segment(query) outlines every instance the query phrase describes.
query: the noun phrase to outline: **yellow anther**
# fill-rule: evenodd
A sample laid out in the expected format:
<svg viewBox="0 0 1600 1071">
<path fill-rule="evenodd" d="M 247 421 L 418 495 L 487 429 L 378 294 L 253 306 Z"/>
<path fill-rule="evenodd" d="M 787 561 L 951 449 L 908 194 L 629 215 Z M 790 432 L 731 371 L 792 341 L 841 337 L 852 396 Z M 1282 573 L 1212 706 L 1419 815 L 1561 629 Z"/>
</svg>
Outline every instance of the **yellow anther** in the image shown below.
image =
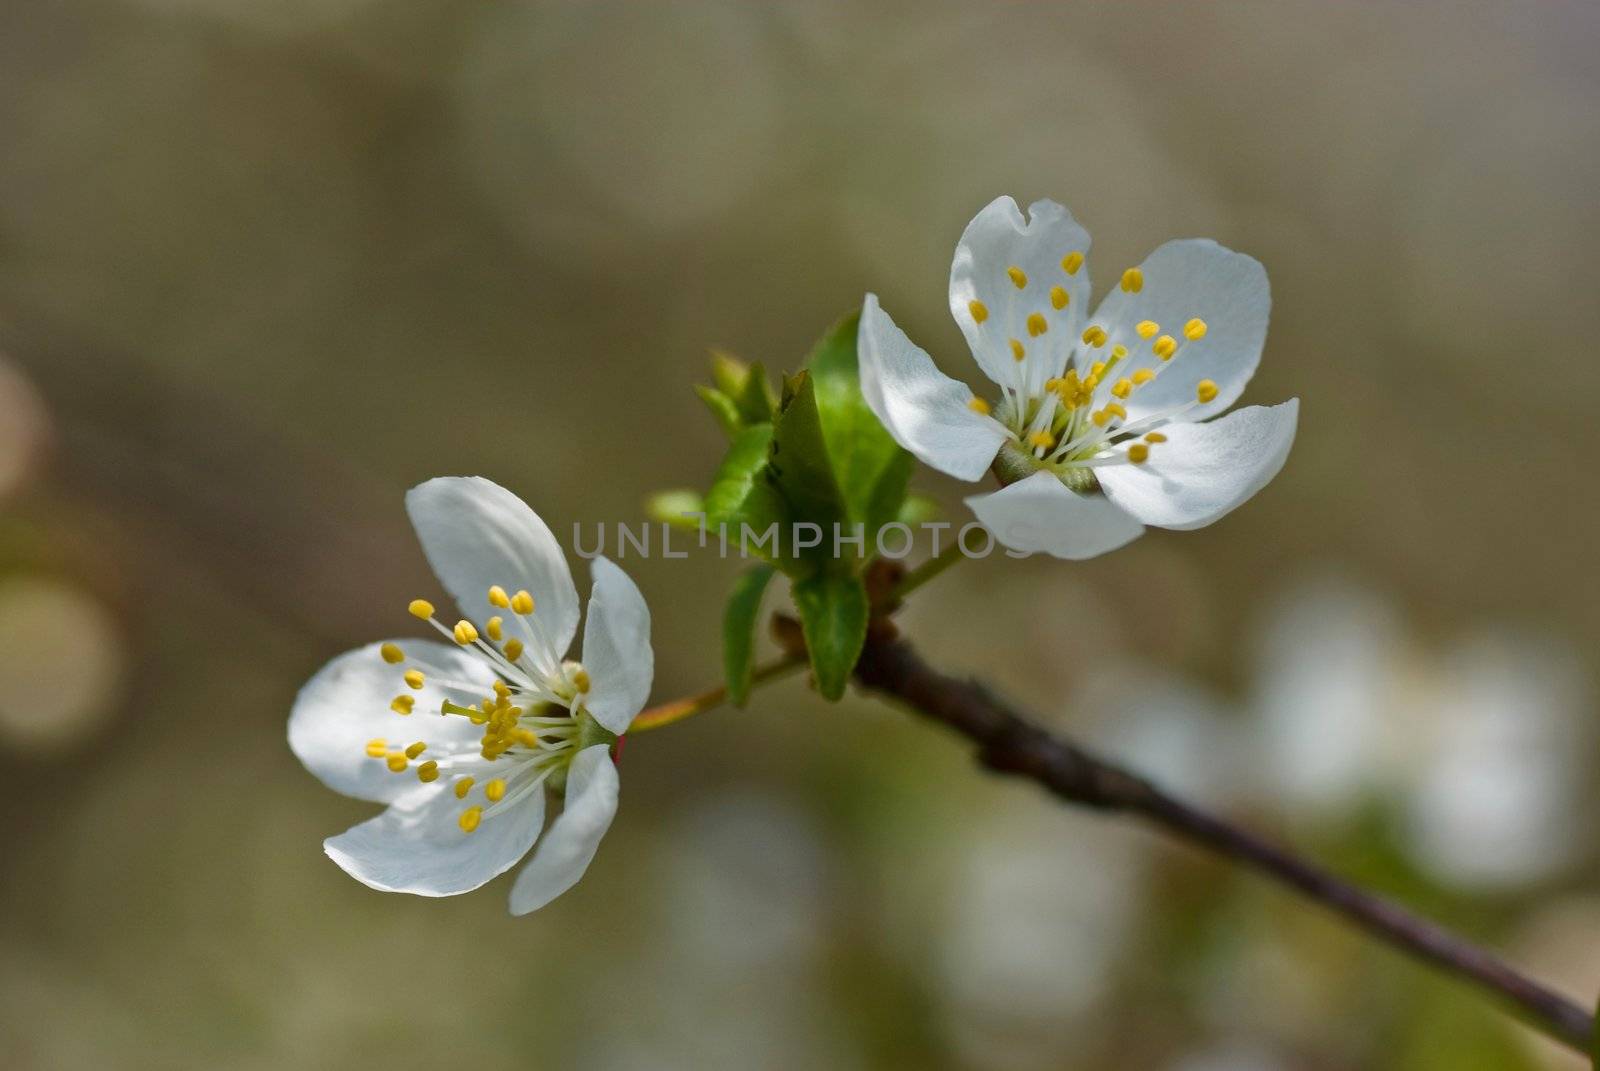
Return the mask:
<svg viewBox="0 0 1600 1071">
<path fill-rule="evenodd" d="M 969 311 L 975 323 L 980 324 L 984 323 L 987 319 L 989 315 L 988 309 L 984 303 L 978 300 L 971 300 L 968 305 Z"/>
<path fill-rule="evenodd" d="M 1116 381 L 1111 389 L 1111 393 L 1115 396 L 1122 399 L 1128 398 L 1133 388 L 1133 384 L 1131 380 L 1127 378 L 1123 378 Z"/>
<path fill-rule="evenodd" d="M 1023 344 L 1018 340 L 1013 338 L 1009 340 L 1010 350 L 1015 360 L 1019 362 L 1023 361 L 1025 356 L 1025 350 Z"/>
<path fill-rule="evenodd" d="M 465 799 L 470 792 L 475 782 L 474 778 L 469 775 L 454 783 L 453 791 L 457 799 Z"/>
<path fill-rule="evenodd" d="M 404 661 L 405 655 L 399 646 L 391 642 L 385 642 L 380 647 L 380 655 L 387 664 L 397 664 Z"/>
<path fill-rule="evenodd" d="M 462 620 L 455 625 L 453 632 L 454 638 L 457 643 L 463 646 L 471 645 L 477 641 L 479 637 L 476 627 L 470 621 Z"/>
<path fill-rule="evenodd" d="M 478 828 L 482 815 L 482 808 L 478 806 L 472 806 L 463 811 L 459 819 L 459 825 L 463 832 L 471 833 Z"/>
<path fill-rule="evenodd" d="M 517 728 L 512 735 L 517 742 L 528 748 L 537 748 L 539 745 L 539 740 L 537 735 L 534 731 L 523 728 Z"/>
<path fill-rule="evenodd" d="M 1020 267 L 1014 265 L 1007 268 L 1007 274 L 1015 286 L 1019 289 L 1024 288 L 1027 284 L 1028 280 L 1026 275 Z"/>
<path fill-rule="evenodd" d="M 422 599 L 417 599 L 410 602 L 408 610 L 412 615 L 420 619 L 426 620 L 432 617 L 436 611 L 432 603 Z"/>
<path fill-rule="evenodd" d="M 515 613 L 525 616 L 531 614 L 535 611 L 535 602 L 530 593 L 525 590 L 520 590 L 512 597 L 510 607 Z"/>
<path fill-rule="evenodd" d="M 493 585 L 488 590 L 487 598 L 491 605 L 501 609 L 510 608 L 510 598 L 504 588 L 498 585 Z"/>
<path fill-rule="evenodd" d="M 486 631 L 491 641 L 497 642 L 501 641 L 503 637 L 503 618 L 498 616 L 489 618 L 486 624 Z"/>
<path fill-rule="evenodd" d="M 1137 464 L 1143 463 L 1148 459 L 1150 450 L 1148 445 L 1141 442 L 1137 442 L 1129 446 L 1127 452 L 1127 456 L 1130 462 Z"/>
<path fill-rule="evenodd" d="M 366 749 L 366 753 L 369 757 L 376 758 L 385 758 L 387 755 L 387 744 L 385 740 L 381 738 L 376 738 L 367 742 Z"/>
<path fill-rule="evenodd" d="M 1161 329 L 1157 322 L 1149 320 L 1140 321 L 1136 326 L 1136 331 L 1141 338 L 1148 339 L 1155 335 Z"/>
<path fill-rule="evenodd" d="M 1097 325 L 1091 325 L 1083 331 L 1082 342 L 1095 347 L 1103 346 L 1108 339 L 1106 331 Z"/>
<path fill-rule="evenodd" d="M 1082 384 L 1082 390 L 1086 393 L 1091 393 L 1098 387 L 1100 380 L 1098 375 L 1092 374 L 1085 378 Z"/>
<path fill-rule="evenodd" d="M 1058 285 L 1051 288 L 1050 293 L 1050 301 L 1053 308 L 1057 310 L 1063 309 L 1069 304 L 1070 296 L 1066 290 Z"/>
<path fill-rule="evenodd" d="M 412 669 L 405 672 L 403 676 L 405 683 L 414 690 L 420 690 L 424 685 L 425 677 L 421 670 Z"/>
<path fill-rule="evenodd" d="M 391 703 L 391 710 L 398 714 L 405 715 L 409 715 L 413 712 L 415 700 L 413 696 L 401 694 L 395 697 Z"/>
<path fill-rule="evenodd" d="M 1112 364 L 1127 357 L 1129 352 L 1126 346 L 1119 343 L 1111 348 L 1111 358 Z"/>
<path fill-rule="evenodd" d="M 1163 443 L 1168 441 L 1166 434 L 1157 431 L 1148 432 L 1143 439 L 1148 443 L 1155 444 Z"/>
<path fill-rule="evenodd" d="M 1104 428 L 1109 421 L 1110 417 L 1108 412 L 1103 409 L 1091 413 L 1091 420 L 1097 427 Z"/>
<path fill-rule="evenodd" d="M 1177 348 L 1177 341 L 1171 335 L 1162 335 L 1152 344 L 1152 351 L 1163 361 L 1171 359 Z"/>
<path fill-rule="evenodd" d="M 1082 265 L 1084 261 L 1084 253 L 1075 251 L 1066 255 L 1061 262 L 1061 266 L 1066 273 L 1070 275 L 1075 275 Z"/>
<path fill-rule="evenodd" d="M 1045 333 L 1048 329 L 1048 323 L 1043 315 L 1037 312 L 1029 315 L 1026 322 L 1027 329 L 1030 337 L 1037 337 Z"/>
<path fill-rule="evenodd" d="M 582 668 L 576 668 L 571 675 L 571 679 L 578 692 L 585 694 L 590 691 L 592 684 L 590 676 L 586 670 Z"/>
<path fill-rule="evenodd" d="M 1137 293 L 1141 291 L 1143 286 L 1143 275 L 1140 268 L 1129 268 L 1121 275 L 1120 288 L 1125 292 Z"/>
<path fill-rule="evenodd" d="M 402 752 L 393 752 L 388 755 L 387 760 L 387 766 L 390 771 L 398 773 L 403 772 L 408 768 L 409 763 L 407 758 Z"/>
<path fill-rule="evenodd" d="M 1054 445 L 1055 440 L 1053 435 L 1046 431 L 1034 431 L 1027 436 L 1027 441 L 1030 446 L 1041 448 L 1048 448 Z"/>
<path fill-rule="evenodd" d="M 1204 320 L 1197 318 L 1193 318 L 1184 325 L 1183 333 L 1188 340 L 1198 340 L 1206 336 L 1208 326 Z"/>
<path fill-rule="evenodd" d="M 506 782 L 500 778 L 496 778 L 484 784 L 484 795 L 492 802 L 499 802 L 504 796 L 506 792 Z"/>
<path fill-rule="evenodd" d="M 1106 362 L 1095 362 L 1091 367 L 1090 374 L 1090 378 L 1098 379 L 1103 376 L 1106 369 Z"/>
<path fill-rule="evenodd" d="M 512 662 L 515 662 L 519 660 L 524 650 L 524 644 L 519 640 L 514 638 L 505 642 L 503 650 L 506 658 Z"/>
<path fill-rule="evenodd" d="M 417 775 L 420 781 L 424 783 L 430 783 L 436 780 L 439 775 L 438 763 L 434 760 L 429 760 L 419 765 L 417 771 Z"/>
<path fill-rule="evenodd" d="M 417 741 L 410 745 L 405 750 L 405 756 L 410 759 L 415 759 L 425 751 L 426 747 L 425 742 Z"/>
<path fill-rule="evenodd" d="M 1122 405 L 1116 402 L 1109 402 L 1104 406 L 1103 411 L 1116 417 L 1122 420 L 1126 420 L 1127 416 L 1127 411 Z"/>
<path fill-rule="evenodd" d="M 1150 369 L 1140 369 L 1133 374 L 1132 378 L 1135 385 L 1142 385 L 1154 379 L 1156 375 L 1155 371 Z"/>
<path fill-rule="evenodd" d="M 968 408 L 980 414 L 987 415 L 991 412 L 991 406 L 985 399 L 974 397 L 968 401 Z"/>
<path fill-rule="evenodd" d="M 1205 379 L 1197 383 L 1196 396 L 1198 401 L 1203 404 L 1211 402 L 1217 397 L 1219 390 L 1218 386 L 1213 380 Z"/>
<path fill-rule="evenodd" d="M 508 685 L 502 680 L 495 680 L 493 683 L 493 689 L 500 700 L 504 701 L 511 695 L 511 691 Z"/>
</svg>

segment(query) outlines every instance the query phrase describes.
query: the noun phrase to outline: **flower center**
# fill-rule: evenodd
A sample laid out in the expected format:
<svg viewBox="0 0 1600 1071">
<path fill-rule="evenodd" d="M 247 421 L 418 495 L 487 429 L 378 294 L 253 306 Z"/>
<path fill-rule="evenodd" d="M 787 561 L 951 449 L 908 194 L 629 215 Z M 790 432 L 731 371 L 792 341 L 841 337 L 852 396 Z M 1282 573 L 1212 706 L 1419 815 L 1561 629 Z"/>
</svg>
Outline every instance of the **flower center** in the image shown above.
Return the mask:
<svg viewBox="0 0 1600 1071">
<path fill-rule="evenodd" d="M 480 625 L 464 619 L 449 628 L 437 619 L 432 603 L 415 599 L 408 608 L 415 617 L 428 622 L 470 656 L 484 663 L 493 675 L 492 695 L 483 695 L 484 685 L 453 678 L 448 670 L 408 656 L 398 644 L 384 643 L 379 652 L 412 693 L 430 683 L 446 693 L 438 715 L 465 718 L 483 731 L 476 746 L 458 741 L 433 745 L 422 739 L 401 747 L 380 738 L 367 742 L 366 755 L 399 775 L 411 770 L 424 785 L 446 778 L 456 799 L 462 802 L 458 825 L 467 834 L 547 787 L 560 789 L 573 756 L 597 734 L 608 736 L 583 709 L 583 697 L 590 689 L 590 678 L 580 663 L 561 660 L 536 616 L 533 597 L 524 590 L 511 595 L 497 585 L 487 592 L 491 606 L 509 611 L 519 636 L 507 637 L 505 616 L 492 616 Z M 416 696 L 403 692 L 391 702 L 391 710 L 402 717 L 414 714 Z"/>
<path fill-rule="evenodd" d="M 1219 387 L 1209 379 L 1198 380 L 1193 401 L 1131 420 L 1126 403 L 1168 371 L 1188 343 L 1206 336 L 1208 324 L 1198 317 L 1189 319 L 1175 334 L 1164 332 L 1161 323 L 1144 319 L 1130 331 L 1091 324 L 1069 346 L 1067 357 L 1056 365 L 1063 373 L 1037 384 L 1043 353 L 1030 355 L 1030 350 L 1050 346 L 1050 310 L 1061 310 L 1066 304 L 1061 287 L 1051 287 L 1033 310 L 1020 298 L 1009 318 L 1021 326 L 1006 342 L 1018 373 L 1014 384 L 1003 385 L 997 406 L 975 396 L 969 404 L 976 411 L 994 416 L 1012 436 L 997 456 L 993 470 L 1003 483 L 1012 483 L 1042 469 L 1053 472 L 1071 489 L 1082 492 L 1098 490 L 1095 468 L 1117 464 L 1144 464 L 1167 437 L 1159 428 L 1216 397 Z M 1130 293 L 1142 292 L 1144 281 L 1141 269 L 1131 267 L 1121 276 L 1120 289 Z M 1005 274 L 1024 296 L 1033 284 L 1018 267 L 1010 267 Z M 968 310 L 978 326 L 990 321 L 989 308 L 975 301 Z M 1063 259 L 1062 268 L 1070 274 L 1083 262 L 1079 253 Z"/>
</svg>

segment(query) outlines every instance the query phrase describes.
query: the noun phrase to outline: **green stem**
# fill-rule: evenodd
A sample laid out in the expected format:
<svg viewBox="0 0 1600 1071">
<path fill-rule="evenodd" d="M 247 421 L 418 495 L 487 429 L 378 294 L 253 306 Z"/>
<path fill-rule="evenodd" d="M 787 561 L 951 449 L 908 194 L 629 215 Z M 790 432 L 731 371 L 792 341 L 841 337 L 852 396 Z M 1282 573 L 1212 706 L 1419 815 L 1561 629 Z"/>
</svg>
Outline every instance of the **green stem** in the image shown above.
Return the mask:
<svg viewBox="0 0 1600 1071">
<path fill-rule="evenodd" d="M 646 709 L 637 716 L 628 729 L 629 734 L 649 731 L 673 724 L 722 705 L 726 700 L 726 685 L 719 685 L 706 691 L 674 700 Z M 769 681 L 780 679 L 805 665 L 805 659 L 791 657 L 786 655 L 756 668 L 752 673 L 751 690 Z"/>
<path fill-rule="evenodd" d="M 925 561 L 905 574 L 889 593 L 888 602 L 898 601 L 938 576 L 965 557 L 958 541 L 954 541 L 937 555 Z"/>
</svg>

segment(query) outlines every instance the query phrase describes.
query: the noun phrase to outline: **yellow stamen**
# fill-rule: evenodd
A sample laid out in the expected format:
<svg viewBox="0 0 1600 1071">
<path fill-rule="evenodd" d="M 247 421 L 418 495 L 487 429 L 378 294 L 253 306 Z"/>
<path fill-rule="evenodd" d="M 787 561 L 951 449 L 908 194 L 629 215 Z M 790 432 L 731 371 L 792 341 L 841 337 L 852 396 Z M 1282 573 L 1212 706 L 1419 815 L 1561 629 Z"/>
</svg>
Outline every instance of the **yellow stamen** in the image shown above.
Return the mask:
<svg viewBox="0 0 1600 1071">
<path fill-rule="evenodd" d="M 499 802 L 504 796 L 506 792 L 506 782 L 500 778 L 495 778 L 484 785 L 484 795 L 492 802 Z"/>
<path fill-rule="evenodd" d="M 968 305 L 969 311 L 975 323 L 980 324 L 984 323 L 987 319 L 989 315 L 988 309 L 984 303 L 978 300 L 971 300 Z"/>
<path fill-rule="evenodd" d="M 1066 290 L 1059 286 L 1052 286 L 1050 293 L 1050 301 L 1053 308 L 1057 310 L 1063 309 L 1069 304 L 1070 296 Z"/>
<path fill-rule="evenodd" d="M 1090 377 L 1098 380 L 1104 373 L 1107 365 L 1103 362 L 1095 362 L 1091 367 Z"/>
<path fill-rule="evenodd" d="M 1212 380 L 1206 379 L 1200 381 L 1197 385 L 1196 396 L 1198 401 L 1203 404 L 1211 402 L 1217 397 L 1219 390 L 1218 385 Z"/>
<path fill-rule="evenodd" d="M 469 621 L 461 620 L 454 627 L 454 638 L 457 643 L 463 646 L 467 646 L 476 642 L 479 637 L 476 627 Z"/>
<path fill-rule="evenodd" d="M 1127 416 L 1127 411 L 1121 404 L 1114 402 L 1108 402 L 1104 407 L 1103 411 L 1115 416 L 1119 419 L 1126 420 Z"/>
<path fill-rule="evenodd" d="M 1139 322 L 1136 326 L 1136 331 L 1141 338 L 1148 339 L 1156 334 L 1160 329 L 1159 324 L 1153 321 L 1146 320 Z"/>
<path fill-rule="evenodd" d="M 409 764 L 405 755 L 400 752 L 395 752 L 388 755 L 387 760 L 387 766 L 390 771 L 398 773 L 406 770 Z"/>
<path fill-rule="evenodd" d="M 507 659 L 513 663 L 519 660 L 524 650 L 524 644 L 519 640 L 514 638 L 507 641 L 504 645 L 504 653 Z"/>
<path fill-rule="evenodd" d="M 436 611 L 432 603 L 422 599 L 416 599 L 409 604 L 408 611 L 414 616 L 420 619 L 426 620 L 432 617 Z"/>
<path fill-rule="evenodd" d="M 405 655 L 399 646 L 391 642 L 385 642 L 380 647 L 380 655 L 387 664 L 397 664 L 404 661 Z"/>
<path fill-rule="evenodd" d="M 1130 445 L 1127 451 L 1127 456 L 1130 461 L 1135 464 L 1139 464 L 1145 462 L 1149 456 L 1149 446 L 1144 443 L 1135 443 Z"/>
<path fill-rule="evenodd" d="M 1163 361 L 1170 360 L 1177 350 L 1177 341 L 1171 335 L 1163 335 L 1152 345 L 1152 351 Z"/>
<path fill-rule="evenodd" d="M 1036 447 L 1049 448 L 1054 444 L 1054 437 L 1049 432 L 1040 430 L 1032 433 L 1028 435 L 1027 441 L 1030 446 Z"/>
<path fill-rule="evenodd" d="M 1103 346 L 1108 339 L 1106 331 L 1097 325 L 1091 325 L 1083 331 L 1082 341 L 1086 344 L 1096 347 Z"/>
<path fill-rule="evenodd" d="M 1166 435 L 1158 431 L 1153 431 L 1148 433 L 1144 436 L 1144 440 L 1148 443 L 1157 444 L 1166 442 L 1168 439 Z"/>
<path fill-rule="evenodd" d="M 1120 288 L 1125 292 L 1137 293 L 1141 291 L 1143 286 L 1143 276 L 1140 268 L 1129 268 L 1121 275 Z"/>
<path fill-rule="evenodd" d="M 588 693 L 592 685 L 591 679 L 587 671 L 581 668 L 577 668 L 571 675 L 572 682 L 577 689 L 579 693 Z"/>
<path fill-rule="evenodd" d="M 463 832 L 471 833 L 478 828 L 482 815 L 482 808 L 478 806 L 472 806 L 463 811 L 459 819 L 459 825 Z"/>
<path fill-rule="evenodd" d="M 474 778 L 470 776 L 466 776 L 454 784 L 453 789 L 456 798 L 463 799 L 469 794 L 475 782 Z"/>
<path fill-rule="evenodd" d="M 1024 288 L 1027 284 L 1028 280 L 1026 275 L 1020 267 L 1014 265 L 1007 268 L 1007 274 L 1015 286 L 1019 289 Z"/>
<path fill-rule="evenodd" d="M 419 670 L 413 669 L 407 671 L 403 676 L 405 683 L 414 690 L 419 690 L 423 687 L 425 680 L 425 675 Z"/>
<path fill-rule="evenodd" d="M 408 746 L 405 750 L 406 757 L 410 759 L 416 759 L 426 748 L 425 742 L 418 741 Z"/>
<path fill-rule="evenodd" d="M 1142 385 L 1154 379 L 1156 374 L 1152 369 L 1140 369 L 1133 374 L 1132 379 L 1136 385 Z"/>
<path fill-rule="evenodd" d="M 525 590 L 520 590 L 512 597 L 510 608 L 519 615 L 525 616 L 535 612 L 535 602 L 530 593 Z"/>
<path fill-rule="evenodd" d="M 1061 266 L 1066 273 L 1070 275 L 1075 275 L 1082 265 L 1084 261 L 1084 253 L 1075 251 L 1066 255 L 1061 262 Z"/>
<path fill-rule="evenodd" d="M 1104 428 L 1109 421 L 1110 415 L 1106 410 L 1102 409 L 1094 412 L 1091 416 L 1091 420 L 1097 427 Z"/>
<path fill-rule="evenodd" d="M 1188 340 L 1198 340 L 1206 336 L 1208 326 L 1204 320 L 1197 318 L 1193 318 L 1186 323 L 1183 329 L 1183 333 Z"/>
<path fill-rule="evenodd" d="M 505 700 L 511 695 L 511 691 L 508 685 L 502 680 L 494 680 L 493 687 L 497 697 L 501 700 Z"/>
<path fill-rule="evenodd" d="M 419 765 L 417 775 L 420 781 L 424 783 L 430 783 L 436 780 L 439 776 L 438 762 L 434 760 L 429 760 Z"/>
<path fill-rule="evenodd" d="M 490 618 L 486 623 L 486 632 L 491 641 L 497 642 L 501 641 L 503 637 L 503 618 L 498 616 Z"/>
<path fill-rule="evenodd" d="M 991 412 L 991 406 L 985 399 L 974 397 L 968 401 L 968 408 L 980 414 L 987 415 Z"/>
<path fill-rule="evenodd" d="M 1031 313 L 1027 319 L 1026 324 L 1030 337 L 1037 337 L 1045 333 L 1048 329 L 1048 324 L 1044 316 L 1039 313 Z"/>
<path fill-rule="evenodd" d="M 498 585 L 493 585 L 488 590 L 488 601 L 497 608 L 506 609 L 510 607 L 510 600 L 508 595 L 504 588 Z"/>
<path fill-rule="evenodd" d="M 413 713 L 415 700 L 411 695 L 398 695 L 391 701 L 391 710 L 397 714 L 406 715 Z"/>
<path fill-rule="evenodd" d="M 385 740 L 381 738 L 376 738 L 367 742 L 366 749 L 366 753 L 369 757 L 378 758 L 384 758 L 387 754 L 387 745 Z"/>
<path fill-rule="evenodd" d="M 1024 360 L 1025 354 L 1024 345 L 1018 340 L 1014 338 L 1009 340 L 1010 349 L 1013 356 L 1016 361 L 1020 362 Z"/>
<path fill-rule="evenodd" d="M 1117 381 L 1111 389 L 1111 393 L 1115 396 L 1122 399 L 1127 399 L 1132 391 L 1133 385 L 1131 380 L 1127 378 L 1122 378 Z"/>
</svg>

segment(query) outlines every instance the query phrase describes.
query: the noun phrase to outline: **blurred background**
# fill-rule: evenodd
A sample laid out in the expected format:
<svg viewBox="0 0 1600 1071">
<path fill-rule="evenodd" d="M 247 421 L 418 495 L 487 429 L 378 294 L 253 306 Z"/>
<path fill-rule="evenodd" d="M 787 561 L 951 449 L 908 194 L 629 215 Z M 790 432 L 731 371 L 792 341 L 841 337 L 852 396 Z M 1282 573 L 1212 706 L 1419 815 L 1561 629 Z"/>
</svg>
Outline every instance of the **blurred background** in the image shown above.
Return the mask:
<svg viewBox="0 0 1600 1071">
<path fill-rule="evenodd" d="M 542 914 L 511 920 L 506 884 L 438 902 L 369 892 L 323 857 L 319 841 L 373 812 L 324 790 L 287 751 L 284 722 L 297 686 L 339 650 L 406 629 L 405 600 L 437 591 L 404 520 L 403 490 L 432 474 L 484 473 L 518 491 L 555 526 L 639 520 L 647 491 L 705 483 L 724 444 L 690 390 L 712 345 L 787 367 L 869 287 L 954 375 L 974 373 L 944 302 L 950 251 L 966 220 L 996 194 L 1061 199 L 1091 229 L 1101 284 L 1168 237 L 1209 235 L 1266 263 L 1277 299 L 1264 363 L 1246 401 L 1304 400 L 1300 436 L 1284 474 L 1248 506 L 1201 533 L 1159 532 L 1089 566 L 997 559 L 965 565 L 919 596 L 904 624 L 933 659 L 983 676 L 1055 724 L 1480 939 L 1586 1002 L 1600 992 L 1600 892 L 1595 815 L 1600 488 L 1579 462 L 1600 448 L 1597 30 L 1592 4 L 1379 4 L 531 3 L 482 0 L 62 0 L 0 7 L 0 800 L 0 1063 L 13 1068 L 916 1068 L 1273 1071 L 1580 1068 L 1446 982 L 1265 885 L 1129 826 L 1064 810 L 974 770 L 960 743 L 858 697 L 828 708 L 796 681 L 628 747 L 621 814 L 586 881 Z M 657 612 L 658 699 L 706 687 L 718 674 L 717 613 L 736 565 L 708 556 L 626 563 Z M 1104 625 L 1066 650 L 1060 636 L 1088 614 Z M 918 477 L 963 522 L 957 487 Z"/>
</svg>

